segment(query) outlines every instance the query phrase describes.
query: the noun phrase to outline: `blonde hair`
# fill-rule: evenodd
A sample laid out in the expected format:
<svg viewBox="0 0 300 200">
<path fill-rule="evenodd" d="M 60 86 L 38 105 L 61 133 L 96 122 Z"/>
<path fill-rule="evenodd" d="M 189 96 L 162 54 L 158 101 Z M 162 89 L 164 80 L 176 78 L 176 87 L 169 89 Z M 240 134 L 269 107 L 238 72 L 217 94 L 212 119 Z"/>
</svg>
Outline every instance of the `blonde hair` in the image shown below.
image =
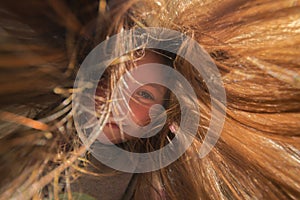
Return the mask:
<svg viewBox="0 0 300 200">
<path fill-rule="evenodd" d="M 104 39 L 125 29 L 136 27 L 162 27 L 179 31 L 195 39 L 211 56 L 221 73 L 227 97 L 226 120 L 220 137 L 216 145 L 206 157 L 200 159 L 197 152 L 209 125 L 211 110 L 209 93 L 202 78 L 190 65 L 180 58 L 175 61 L 174 68 L 190 80 L 198 96 L 198 103 L 201 110 L 198 138 L 182 156 L 169 166 L 153 172 L 137 174 L 132 199 L 141 199 L 298 199 L 300 188 L 299 168 L 300 130 L 300 73 L 299 69 L 300 47 L 300 2 L 293 0 L 255 0 L 251 1 L 239 0 L 216 1 L 206 0 L 200 1 L 178 0 L 130 0 L 116 4 L 107 5 L 105 1 L 68 4 L 63 2 L 31 3 L 31 10 L 22 10 L 21 2 L 16 5 L 6 3 L 0 13 L 1 25 L 0 33 L 2 37 L 0 49 L 4 52 L 0 61 L 0 66 L 5 73 L 1 73 L 1 108 L 0 119 L 7 122 L 1 124 L 0 150 L 1 158 L 1 199 L 16 198 L 41 198 L 42 193 L 51 193 L 58 199 L 60 177 L 63 177 L 67 185 L 80 172 L 86 172 L 82 166 L 89 162 L 81 157 L 85 151 L 76 133 L 72 120 L 71 99 L 74 76 L 82 60 L 93 47 Z M 169 117 L 176 118 L 179 113 L 176 104 L 169 111 Z M 162 138 L 156 142 L 164 142 Z M 67 190 L 70 197 L 71 192 Z"/>
</svg>

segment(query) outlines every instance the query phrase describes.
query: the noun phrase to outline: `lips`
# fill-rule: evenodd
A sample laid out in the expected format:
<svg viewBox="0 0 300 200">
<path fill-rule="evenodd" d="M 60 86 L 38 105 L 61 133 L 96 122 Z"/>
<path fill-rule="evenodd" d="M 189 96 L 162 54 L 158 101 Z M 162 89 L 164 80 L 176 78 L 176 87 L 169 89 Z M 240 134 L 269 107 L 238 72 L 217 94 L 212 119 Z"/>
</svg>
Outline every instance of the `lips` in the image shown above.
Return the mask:
<svg viewBox="0 0 300 200">
<path fill-rule="evenodd" d="M 116 123 L 112 122 L 110 122 L 106 124 L 106 126 L 112 129 L 119 129 L 119 127 Z"/>
</svg>

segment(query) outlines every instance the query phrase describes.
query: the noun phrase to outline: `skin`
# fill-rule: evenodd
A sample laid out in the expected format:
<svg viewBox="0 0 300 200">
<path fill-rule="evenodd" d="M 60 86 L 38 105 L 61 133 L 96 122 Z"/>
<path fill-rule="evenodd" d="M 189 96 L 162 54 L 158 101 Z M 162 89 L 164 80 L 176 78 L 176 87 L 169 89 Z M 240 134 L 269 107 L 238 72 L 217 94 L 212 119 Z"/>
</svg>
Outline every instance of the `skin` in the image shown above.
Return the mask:
<svg viewBox="0 0 300 200">
<path fill-rule="evenodd" d="M 131 119 L 136 125 L 143 126 L 147 125 L 150 121 L 149 112 L 150 109 L 153 105 L 158 104 L 162 105 L 164 102 L 164 100 L 167 90 L 165 87 L 154 83 L 142 85 L 134 91 L 132 89 L 136 83 L 129 79 L 126 83 L 129 89 L 133 92 L 129 100 L 130 114 Z M 105 126 L 103 130 L 104 135 L 100 134 L 97 140 L 105 144 L 115 144 L 124 142 L 136 138 L 129 134 L 122 131 L 120 125 L 115 122 L 111 112 L 110 118 Z M 132 76 L 135 80 L 139 80 L 150 79 L 154 82 L 157 80 L 164 78 L 161 72 L 143 68 L 143 70 L 139 70 L 137 73 L 133 73 Z M 147 52 L 145 56 L 141 60 L 137 61 L 137 67 L 138 67 L 144 64 L 155 63 L 161 63 L 160 57 L 153 53 Z"/>
</svg>

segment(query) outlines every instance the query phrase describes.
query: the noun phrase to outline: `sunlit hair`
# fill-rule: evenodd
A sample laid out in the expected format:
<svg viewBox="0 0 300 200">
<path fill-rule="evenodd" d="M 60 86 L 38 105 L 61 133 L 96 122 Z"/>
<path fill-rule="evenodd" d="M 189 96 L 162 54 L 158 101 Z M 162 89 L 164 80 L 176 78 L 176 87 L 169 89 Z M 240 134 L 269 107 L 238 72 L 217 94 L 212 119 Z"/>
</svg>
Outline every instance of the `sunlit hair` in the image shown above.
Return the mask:
<svg viewBox="0 0 300 200">
<path fill-rule="evenodd" d="M 193 38 L 208 52 L 220 71 L 227 95 L 226 120 L 220 137 L 216 145 L 206 157 L 200 159 L 197 152 L 208 129 L 211 115 L 211 102 L 205 81 L 188 62 L 181 58 L 172 58 L 172 67 L 189 80 L 198 97 L 197 102 L 201 111 L 201 118 L 196 139 L 186 152 L 175 162 L 164 168 L 153 172 L 136 174 L 128 197 L 134 199 L 299 199 L 300 183 L 300 122 L 300 73 L 299 68 L 300 48 L 300 2 L 293 0 L 227 0 L 149 0 L 105 1 L 101 0 L 86 2 L 49 1 L 3 2 L 0 11 L 0 66 L 1 122 L 0 149 L 1 199 L 58 198 L 58 194 L 65 192 L 71 197 L 71 182 L 84 173 L 98 176 L 115 175 L 88 171 L 86 167 L 91 165 L 85 149 L 75 130 L 71 103 L 73 94 L 79 91 L 72 89 L 77 70 L 88 53 L 99 43 L 115 34 L 136 27 L 162 27 L 179 31 Z M 167 113 L 169 121 L 180 122 L 179 104 L 171 93 L 168 97 Z M 161 146 L 168 142 L 165 137 L 171 134 L 167 125 L 150 144 Z M 138 147 L 145 151 L 150 151 L 148 142 Z M 127 142 L 129 149 L 135 149 L 134 142 Z M 223 104 L 219 102 L 219 113 L 224 111 Z M 61 184 L 66 185 L 65 191 L 61 191 Z"/>
</svg>

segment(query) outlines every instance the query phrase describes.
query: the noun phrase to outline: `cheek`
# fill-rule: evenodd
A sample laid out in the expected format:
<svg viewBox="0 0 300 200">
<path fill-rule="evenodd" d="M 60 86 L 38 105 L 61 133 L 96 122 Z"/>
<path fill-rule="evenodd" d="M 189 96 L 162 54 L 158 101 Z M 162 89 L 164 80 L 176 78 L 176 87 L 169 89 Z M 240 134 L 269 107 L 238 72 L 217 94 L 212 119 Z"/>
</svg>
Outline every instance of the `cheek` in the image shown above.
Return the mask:
<svg viewBox="0 0 300 200">
<path fill-rule="evenodd" d="M 149 110 L 151 106 L 147 106 L 140 104 L 142 103 L 136 102 L 137 101 L 131 99 L 129 102 L 129 105 L 132 111 L 131 116 L 135 123 L 141 126 L 146 126 L 150 119 L 149 114 Z"/>
</svg>

